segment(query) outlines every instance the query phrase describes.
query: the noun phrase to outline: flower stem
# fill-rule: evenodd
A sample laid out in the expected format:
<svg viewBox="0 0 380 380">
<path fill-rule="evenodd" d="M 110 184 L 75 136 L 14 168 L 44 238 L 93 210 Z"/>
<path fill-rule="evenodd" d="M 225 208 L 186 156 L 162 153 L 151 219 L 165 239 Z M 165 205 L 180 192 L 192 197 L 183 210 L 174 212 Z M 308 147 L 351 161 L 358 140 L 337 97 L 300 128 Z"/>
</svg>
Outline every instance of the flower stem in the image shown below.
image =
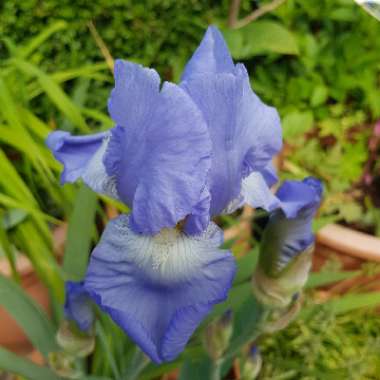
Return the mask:
<svg viewBox="0 0 380 380">
<path fill-rule="evenodd" d="M 220 380 L 221 378 L 221 370 L 223 361 L 220 359 L 213 361 L 213 364 L 211 370 L 210 376 L 210 380 Z"/>
</svg>

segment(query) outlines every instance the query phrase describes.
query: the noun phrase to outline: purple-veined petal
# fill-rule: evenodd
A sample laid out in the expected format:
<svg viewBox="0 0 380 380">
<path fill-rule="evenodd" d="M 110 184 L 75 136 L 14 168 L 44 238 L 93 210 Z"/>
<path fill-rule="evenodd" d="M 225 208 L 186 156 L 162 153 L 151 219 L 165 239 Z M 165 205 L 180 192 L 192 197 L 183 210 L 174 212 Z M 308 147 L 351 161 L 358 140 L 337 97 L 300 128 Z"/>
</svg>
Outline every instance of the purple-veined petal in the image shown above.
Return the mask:
<svg viewBox="0 0 380 380">
<path fill-rule="evenodd" d="M 181 79 L 184 80 L 189 80 L 192 76 L 200 74 L 206 74 L 229 73 L 233 72 L 235 66 L 233 62 L 227 46 L 221 33 L 216 27 L 210 26 L 207 30 L 200 44 L 187 64 Z"/>
<path fill-rule="evenodd" d="M 75 282 L 67 281 L 65 285 L 66 298 L 64 308 L 66 318 L 75 321 L 79 328 L 83 331 L 87 331 L 93 326 L 94 320 L 94 313 L 93 308 L 91 304 L 91 300 L 86 290 L 84 289 L 83 282 Z"/>
<path fill-rule="evenodd" d="M 68 182 L 71 183 L 81 179 L 91 188 L 96 192 L 108 195 L 116 199 L 118 199 L 114 178 L 107 175 L 103 162 L 103 158 L 106 150 L 109 139 L 109 132 L 104 132 L 86 136 L 71 136 L 70 132 L 56 131 L 49 134 L 46 141 L 47 145 L 53 153 L 56 159 L 64 165 L 64 169 L 61 176 L 61 184 Z"/>
<path fill-rule="evenodd" d="M 254 171 L 242 180 L 241 192 L 238 197 L 232 200 L 223 211 L 224 214 L 228 214 L 232 213 L 245 204 L 247 204 L 254 208 L 262 208 L 268 212 L 281 207 L 281 201 L 275 196 L 271 190 L 271 187 L 277 182 L 278 178 L 272 163 L 270 163 L 262 171 Z"/>
<path fill-rule="evenodd" d="M 140 65 L 121 60 L 116 60 L 114 68 L 115 86 L 111 93 L 108 103 L 108 109 L 110 115 L 117 125 L 128 128 L 129 133 L 136 133 L 139 131 L 132 131 L 139 125 L 146 129 L 146 122 L 158 100 L 159 96 L 160 78 L 158 74 L 154 69 L 146 68 Z"/>
<path fill-rule="evenodd" d="M 117 61 L 115 68 L 115 77 L 116 85 L 109 102 L 110 114 L 118 125 L 113 129 L 105 158 L 105 163 L 108 175 L 116 178 L 117 190 L 121 200 L 132 207 L 131 227 L 138 233 L 154 234 L 166 227 L 173 227 L 179 221 L 189 215 L 197 208 L 205 186 L 210 165 L 211 143 L 203 116 L 187 93 L 178 86 L 165 82 L 160 92 L 158 75 L 152 70 L 129 62 Z"/>
<path fill-rule="evenodd" d="M 281 203 L 281 208 L 284 214 L 290 219 L 298 217 L 300 210 L 312 210 L 309 212 L 313 215 L 318 207 L 321 199 L 323 189 L 321 181 L 313 177 L 309 177 L 301 181 L 289 180 L 284 182 L 278 190 L 276 196 Z"/>
<path fill-rule="evenodd" d="M 263 170 L 271 160 L 273 155 L 280 150 L 282 142 L 280 122 L 278 114 L 275 109 L 264 104 L 254 93 L 251 89 L 247 72 L 242 65 L 237 65 L 233 74 L 196 75 L 185 81 L 181 85 L 190 95 L 202 112 L 208 127 L 213 146 L 213 152 L 209 183 L 211 198 L 211 215 L 220 214 L 232 200 L 239 196 L 243 178 L 255 171 Z"/>
<path fill-rule="evenodd" d="M 191 235 L 196 235 L 205 230 L 206 230 L 208 225 L 210 221 L 210 212 L 209 214 L 211 200 L 211 196 L 209 191 L 206 186 L 203 190 L 199 201 L 194 207 L 191 214 L 186 218 L 186 222 L 184 228 L 185 232 Z"/>
<path fill-rule="evenodd" d="M 158 363 L 174 359 L 183 349 L 191 335 L 201 321 L 209 312 L 213 305 L 226 299 L 235 271 L 235 265 L 233 257 L 229 252 L 218 249 L 223 238 L 222 233 L 215 224 L 210 223 L 207 230 L 200 236 L 188 236 L 176 229 L 165 229 L 155 236 L 147 236 L 134 233 L 129 227 L 129 216 L 122 215 L 108 224 L 99 243 L 93 252 L 85 281 L 86 289 L 103 310 L 107 312 L 141 348 L 152 360 Z"/>
<path fill-rule="evenodd" d="M 275 167 L 274 166 L 272 162 L 270 162 L 265 168 L 260 171 L 268 187 L 272 187 L 274 185 L 278 182 L 278 178 Z"/>
<path fill-rule="evenodd" d="M 271 215 L 263 237 L 262 247 L 263 253 L 263 260 L 272 274 L 278 273 L 296 256 L 300 254 L 313 244 L 314 240 L 314 236 L 312 232 L 312 220 L 320 204 L 323 189 L 320 181 L 312 177 L 308 177 L 302 181 L 285 181 L 279 189 L 276 194 L 281 203 L 281 209 L 274 211 Z"/>
</svg>

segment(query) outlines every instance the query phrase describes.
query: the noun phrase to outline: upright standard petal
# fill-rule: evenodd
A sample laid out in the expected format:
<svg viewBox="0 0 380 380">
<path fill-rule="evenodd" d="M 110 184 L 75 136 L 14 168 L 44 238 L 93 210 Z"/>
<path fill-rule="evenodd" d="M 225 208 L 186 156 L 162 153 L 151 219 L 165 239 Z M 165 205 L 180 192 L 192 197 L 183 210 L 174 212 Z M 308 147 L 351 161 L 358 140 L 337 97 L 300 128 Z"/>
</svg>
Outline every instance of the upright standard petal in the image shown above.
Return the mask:
<svg viewBox="0 0 380 380">
<path fill-rule="evenodd" d="M 158 76 L 155 71 L 129 62 L 117 61 L 115 68 L 115 77 L 116 85 L 109 101 L 109 111 L 117 126 L 112 132 L 105 159 L 105 163 L 108 175 L 116 178 L 116 185 L 119 196 L 124 202 L 132 207 L 131 226 L 135 232 L 153 234 L 166 227 L 174 227 L 176 223 L 192 213 L 193 209 L 197 209 L 206 184 L 207 174 L 210 168 L 211 144 L 206 124 L 200 111 L 186 92 L 175 84 L 165 83 L 160 92 Z"/>
<path fill-rule="evenodd" d="M 61 183 L 74 182 L 81 178 L 90 188 L 97 192 L 105 194 L 118 199 L 114 178 L 107 175 L 103 162 L 103 158 L 109 141 L 109 132 L 104 132 L 86 136 L 71 136 L 70 132 L 56 131 L 49 134 L 46 141 L 47 145 L 53 153 L 56 159 L 64 165 L 64 169 L 61 176 Z"/>
<path fill-rule="evenodd" d="M 200 74 L 209 74 L 232 73 L 235 67 L 227 46 L 221 33 L 216 27 L 210 26 L 207 30 L 200 44 L 187 64 L 182 75 L 182 80 L 189 80 L 192 76 Z"/>
<path fill-rule="evenodd" d="M 280 122 L 277 111 L 261 102 L 251 89 L 248 75 L 243 65 L 237 65 L 233 73 L 210 74 L 192 76 L 190 80 L 182 82 L 181 86 L 186 90 L 201 110 L 208 126 L 213 148 L 213 152 L 209 183 L 209 188 L 211 196 L 211 215 L 218 215 L 240 194 L 243 178 L 255 171 L 263 170 L 271 160 L 273 155 L 278 152 L 281 147 L 282 142 Z"/>
<path fill-rule="evenodd" d="M 153 237 L 136 234 L 129 227 L 129 216 L 122 215 L 108 224 L 100 242 L 93 252 L 85 281 L 85 287 L 103 310 L 107 312 L 155 363 L 173 360 L 184 348 L 191 335 L 202 320 L 210 311 L 213 305 L 226 299 L 235 271 L 235 265 L 233 257 L 229 252 L 218 249 L 223 237 L 217 226 L 211 223 L 203 234 L 198 236 L 188 236 L 176 229 L 165 229 Z"/>
</svg>

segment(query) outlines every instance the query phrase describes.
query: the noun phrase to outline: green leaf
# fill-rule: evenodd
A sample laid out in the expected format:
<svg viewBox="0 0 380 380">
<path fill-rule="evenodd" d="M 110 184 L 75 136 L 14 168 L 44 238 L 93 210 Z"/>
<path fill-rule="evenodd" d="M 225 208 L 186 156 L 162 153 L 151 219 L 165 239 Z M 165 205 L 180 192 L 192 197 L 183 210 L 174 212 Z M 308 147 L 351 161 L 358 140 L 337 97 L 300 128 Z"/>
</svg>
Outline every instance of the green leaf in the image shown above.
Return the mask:
<svg viewBox="0 0 380 380">
<path fill-rule="evenodd" d="M 6 309 L 24 331 L 33 344 L 40 352 L 46 356 L 50 352 L 56 350 L 57 346 L 55 340 L 55 329 L 53 325 L 42 310 L 25 292 L 21 287 L 11 280 L 0 274 L 0 305 Z"/>
<path fill-rule="evenodd" d="M 313 273 L 310 275 L 307 283 L 305 288 L 314 288 L 330 284 L 347 279 L 353 278 L 357 276 L 362 272 L 358 271 L 346 271 L 334 272 L 320 271 L 322 272 Z"/>
<path fill-rule="evenodd" d="M 23 221 L 24 221 L 27 216 L 28 215 L 26 211 L 21 209 L 11 209 L 3 214 L 0 223 L 0 228 L 7 230 L 12 228 Z"/>
<path fill-rule="evenodd" d="M 71 280 L 78 280 L 82 279 L 86 271 L 90 248 L 93 232 L 94 222 L 97 204 L 97 197 L 95 193 L 86 186 L 82 184 L 78 192 L 74 205 L 73 211 L 70 217 L 69 222 L 63 265 L 63 269 Z"/>
<path fill-rule="evenodd" d="M 232 55 L 236 59 L 246 59 L 258 55 L 273 53 L 293 55 L 298 55 L 298 46 L 294 35 L 281 24 L 273 21 L 256 21 L 242 28 L 233 30 L 224 30 L 223 32 Z"/>
<path fill-rule="evenodd" d="M 195 380 L 208 378 L 207 374 L 211 372 L 212 363 L 209 357 L 205 354 L 202 355 L 194 358 L 194 357 L 187 356 L 182 366 L 180 371 L 179 380 Z"/>
<path fill-rule="evenodd" d="M 233 335 L 228 349 L 225 355 L 225 358 L 232 358 L 238 353 L 243 346 L 256 338 L 259 333 L 259 328 L 262 322 L 266 318 L 268 311 L 251 295 L 248 296 L 236 313 L 234 319 L 234 326 Z"/>
<path fill-rule="evenodd" d="M 335 314 L 340 314 L 348 312 L 357 309 L 365 308 L 376 307 L 380 304 L 380 292 L 371 292 L 367 293 L 349 294 L 339 298 L 328 301 L 324 305 Z"/>
<path fill-rule="evenodd" d="M 308 131 L 312 128 L 314 120 L 313 115 L 310 111 L 302 112 L 298 111 L 294 111 L 285 115 L 282 122 L 283 126 L 283 131 L 284 139 L 290 139 L 301 135 Z"/>
<path fill-rule="evenodd" d="M 49 75 L 30 63 L 19 59 L 12 59 L 12 63 L 16 65 L 21 71 L 28 75 L 35 77 L 38 81 L 40 85 L 52 101 L 57 107 L 70 121 L 84 132 L 88 132 L 89 128 L 81 114 L 79 109 L 70 99 L 62 89 Z"/>
<path fill-rule="evenodd" d="M 49 368 L 36 365 L 30 361 L 22 358 L 11 352 L 1 347 L 0 348 L 0 369 L 15 374 L 22 376 L 30 380 L 60 380 L 60 378 L 52 372 Z"/>
<path fill-rule="evenodd" d="M 28 155 L 30 161 L 35 163 L 37 162 L 46 169 L 47 165 L 41 153 L 41 151 L 24 126 L 17 104 L 17 102 L 10 90 L 10 86 L 0 76 L 0 102 L 2 106 L 0 109 L 0 115 L 2 115 L 7 124 L 6 126 L 1 125 L 1 131 L 0 136 L 2 141 L 4 139 L 6 143 L 13 145 L 18 149 Z"/>
<path fill-rule="evenodd" d="M 29 40 L 28 44 L 23 47 L 19 50 L 18 55 L 21 58 L 26 58 L 38 48 L 46 40 L 53 34 L 58 31 L 66 28 L 67 24 L 64 20 L 60 20 L 53 23 L 36 36 Z"/>
<path fill-rule="evenodd" d="M 317 85 L 314 89 L 311 96 L 310 103 L 311 106 L 314 107 L 318 106 L 326 102 L 326 101 L 328 97 L 328 88 L 324 85 Z"/>
<path fill-rule="evenodd" d="M 241 258 L 237 260 L 237 273 L 234 280 L 234 285 L 237 285 L 249 280 L 252 275 L 256 265 L 258 258 L 258 245 L 255 246 L 257 247 L 252 250 L 252 251 L 247 253 L 246 255 Z"/>
<path fill-rule="evenodd" d="M 70 95 L 72 101 L 78 108 L 84 105 L 87 98 L 90 81 L 90 79 L 88 78 L 78 78 Z M 62 123 L 60 127 L 63 130 L 72 132 L 74 128 L 74 127 L 70 121 L 70 120 L 66 118 Z"/>
</svg>

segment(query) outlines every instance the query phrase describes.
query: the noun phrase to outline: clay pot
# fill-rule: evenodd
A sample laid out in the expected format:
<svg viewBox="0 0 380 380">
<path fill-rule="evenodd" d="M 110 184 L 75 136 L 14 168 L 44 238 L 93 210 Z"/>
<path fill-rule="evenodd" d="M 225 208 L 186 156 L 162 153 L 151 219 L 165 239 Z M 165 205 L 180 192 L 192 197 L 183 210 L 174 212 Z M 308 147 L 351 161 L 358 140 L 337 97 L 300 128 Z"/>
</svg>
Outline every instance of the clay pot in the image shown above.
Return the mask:
<svg viewBox="0 0 380 380">
<path fill-rule="evenodd" d="M 317 234 L 316 247 L 314 254 L 313 271 L 319 271 L 327 261 L 334 258 L 340 262 L 343 270 L 351 271 L 360 270 L 363 263 L 370 261 L 380 262 L 380 239 L 370 235 L 335 224 L 330 224 L 321 229 Z M 376 273 L 369 275 L 362 273 L 354 277 L 325 286 L 320 290 L 319 299 L 325 301 L 329 298 L 344 294 L 353 290 L 367 292 L 376 291 L 380 291 L 380 274 Z"/>
<path fill-rule="evenodd" d="M 363 262 L 370 261 L 380 262 L 380 239 L 374 236 L 363 233 L 337 224 L 329 224 L 321 229 L 317 234 L 315 255 L 314 269 L 317 270 L 330 258 L 334 256 L 341 261 L 343 269 L 350 270 L 358 269 Z"/>
</svg>

